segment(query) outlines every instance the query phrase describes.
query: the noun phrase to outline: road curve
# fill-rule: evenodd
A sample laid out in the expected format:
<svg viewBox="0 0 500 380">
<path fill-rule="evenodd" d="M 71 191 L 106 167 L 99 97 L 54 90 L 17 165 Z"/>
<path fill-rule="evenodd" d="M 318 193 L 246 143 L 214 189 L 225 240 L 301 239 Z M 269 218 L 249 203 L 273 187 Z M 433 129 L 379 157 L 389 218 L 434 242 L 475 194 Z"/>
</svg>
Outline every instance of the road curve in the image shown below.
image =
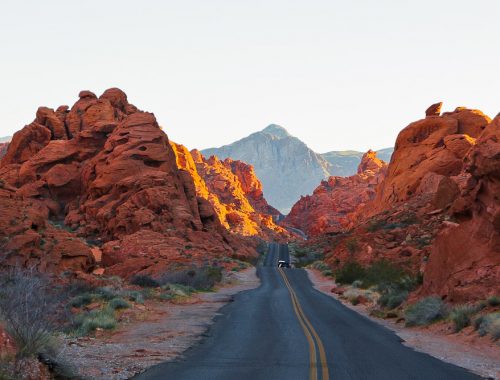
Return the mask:
<svg viewBox="0 0 500 380">
<path fill-rule="evenodd" d="M 140 380 L 223 380 L 227 379 L 246 380 L 308 379 L 313 380 L 347 379 L 352 380 L 409 380 L 469 380 L 481 378 L 463 369 L 405 347 L 394 333 L 349 309 L 334 299 L 319 292 L 313 288 L 304 269 L 280 269 L 276 267 L 278 259 L 288 259 L 288 249 L 286 245 L 271 244 L 262 266 L 257 269 L 262 282 L 259 288 L 237 294 L 233 302 L 222 308 L 219 315 L 200 344 L 188 350 L 182 359 L 157 365 L 133 379 Z"/>
</svg>

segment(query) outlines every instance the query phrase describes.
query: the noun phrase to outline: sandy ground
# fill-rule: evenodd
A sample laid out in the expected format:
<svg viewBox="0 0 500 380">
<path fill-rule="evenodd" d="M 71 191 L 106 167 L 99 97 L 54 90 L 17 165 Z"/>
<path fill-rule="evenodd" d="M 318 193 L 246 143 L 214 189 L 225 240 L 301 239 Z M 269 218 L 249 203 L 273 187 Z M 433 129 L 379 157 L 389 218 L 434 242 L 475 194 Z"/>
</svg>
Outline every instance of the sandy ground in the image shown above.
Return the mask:
<svg viewBox="0 0 500 380">
<path fill-rule="evenodd" d="M 401 323 L 397 323 L 393 320 L 375 318 L 369 315 L 366 305 L 358 305 L 354 306 L 343 301 L 344 305 L 395 332 L 400 338 L 404 340 L 404 344 L 418 351 L 423 352 L 445 361 L 467 369 L 481 376 L 492 379 L 500 379 L 500 346 L 488 337 L 479 337 L 472 327 L 466 328 L 457 334 L 453 333 L 449 323 L 438 323 L 422 328 L 405 328 Z M 340 301 L 337 295 L 329 291 L 335 286 L 335 282 L 330 278 L 322 276 L 320 272 L 308 269 L 307 271 L 310 279 L 316 289 Z"/>
<path fill-rule="evenodd" d="M 127 379 L 153 365 L 176 358 L 199 340 L 212 322 L 219 309 L 232 300 L 232 296 L 241 291 L 255 288 L 261 285 L 254 268 L 250 268 L 243 271 L 230 274 L 229 283 L 210 293 L 198 293 L 181 304 L 176 304 L 169 302 L 148 302 L 144 305 L 136 305 L 133 310 L 129 310 L 121 316 L 122 320 L 117 330 L 111 333 L 107 332 L 100 332 L 94 337 L 89 337 L 67 340 L 62 355 L 67 361 L 73 363 L 84 378 L 109 380 L 120 379 Z"/>
</svg>

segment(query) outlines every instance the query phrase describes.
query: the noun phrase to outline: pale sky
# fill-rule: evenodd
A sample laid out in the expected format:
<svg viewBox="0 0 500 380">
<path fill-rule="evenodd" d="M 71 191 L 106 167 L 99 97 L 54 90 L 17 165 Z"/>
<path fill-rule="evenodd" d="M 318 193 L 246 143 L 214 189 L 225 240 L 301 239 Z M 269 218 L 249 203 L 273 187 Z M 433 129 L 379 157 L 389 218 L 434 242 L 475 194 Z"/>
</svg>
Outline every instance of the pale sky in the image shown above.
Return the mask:
<svg viewBox="0 0 500 380">
<path fill-rule="evenodd" d="M 81 89 L 93 90 L 98 96 L 108 87 L 119 87 L 127 93 L 130 101 L 141 109 L 153 112 L 171 139 L 192 148 L 204 148 L 227 144 L 274 123 L 282 125 L 318 152 L 348 149 L 364 150 L 392 146 L 398 132 L 410 122 L 422 117 L 428 105 L 442 100 L 447 111 L 461 105 L 481 109 L 493 118 L 500 110 L 500 0 L 351 0 L 227 0 L 101 1 L 0 0 L 0 82 L 2 95 L 0 103 L 0 136 L 10 135 L 33 120 L 38 106 L 73 105 Z"/>
</svg>

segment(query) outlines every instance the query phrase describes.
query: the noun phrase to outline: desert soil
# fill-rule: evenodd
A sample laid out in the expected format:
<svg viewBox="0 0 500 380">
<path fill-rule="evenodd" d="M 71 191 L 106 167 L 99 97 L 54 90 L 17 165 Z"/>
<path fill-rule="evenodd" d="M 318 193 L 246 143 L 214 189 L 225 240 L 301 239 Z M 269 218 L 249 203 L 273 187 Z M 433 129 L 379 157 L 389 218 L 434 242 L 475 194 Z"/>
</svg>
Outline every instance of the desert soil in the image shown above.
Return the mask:
<svg viewBox="0 0 500 380">
<path fill-rule="evenodd" d="M 437 323 L 427 327 L 417 328 L 405 328 L 402 324 L 390 319 L 381 319 L 370 316 L 368 306 L 359 304 L 355 306 L 343 301 L 335 294 L 330 291 L 336 285 L 333 279 L 324 276 L 316 270 L 307 270 L 310 279 L 316 289 L 338 300 L 351 309 L 380 324 L 391 330 L 401 338 L 404 344 L 418 351 L 426 353 L 446 362 L 465 368 L 481 376 L 491 379 L 500 379 L 500 345 L 494 342 L 488 337 L 479 337 L 471 326 L 458 333 L 453 333 L 450 323 Z"/>
<path fill-rule="evenodd" d="M 122 315 L 122 321 L 116 331 L 110 332 L 99 331 L 96 336 L 66 340 L 62 355 L 67 362 L 71 362 L 83 378 L 108 380 L 127 379 L 158 363 L 175 359 L 199 340 L 213 321 L 219 309 L 232 300 L 232 296 L 236 293 L 258 287 L 260 283 L 254 267 L 243 271 L 229 274 L 225 284 L 214 292 L 198 293 L 179 304 L 168 302 L 147 302 L 143 305 L 136 305 L 133 309 Z"/>
</svg>

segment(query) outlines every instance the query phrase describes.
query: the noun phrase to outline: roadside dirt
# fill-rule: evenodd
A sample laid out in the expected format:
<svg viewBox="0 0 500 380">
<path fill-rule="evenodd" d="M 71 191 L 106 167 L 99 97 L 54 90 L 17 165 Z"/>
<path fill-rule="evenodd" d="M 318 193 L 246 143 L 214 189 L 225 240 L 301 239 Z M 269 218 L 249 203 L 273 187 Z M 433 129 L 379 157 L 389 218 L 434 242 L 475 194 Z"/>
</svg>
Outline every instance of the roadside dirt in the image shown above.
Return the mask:
<svg viewBox="0 0 500 380">
<path fill-rule="evenodd" d="M 467 369 L 481 376 L 491 379 L 500 379 L 500 346 L 488 337 L 479 337 L 472 327 L 467 328 L 458 333 L 453 333 L 450 323 L 445 322 L 432 324 L 431 326 L 419 328 L 405 328 L 401 323 L 397 323 L 393 320 L 376 318 L 369 315 L 368 305 L 358 305 L 354 306 L 342 300 L 330 290 L 336 285 L 333 279 L 323 276 L 319 271 L 308 269 L 308 275 L 315 288 L 327 295 L 338 300 L 351 309 L 380 324 L 393 331 L 403 340 L 405 345 L 418 351 L 426 353 L 447 362 Z"/>
<path fill-rule="evenodd" d="M 71 362 L 83 378 L 108 380 L 127 379 L 153 365 L 176 358 L 199 340 L 212 322 L 219 309 L 231 300 L 233 295 L 239 292 L 255 288 L 261 285 L 254 267 L 235 273 L 230 273 L 225 285 L 210 293 L 198 293 L 178 304 L 170 302 L 147 302 L 143 305 L 137 305 L 121 315 L 121 322 L 118 329 L 112 332 L 98 331 L 95 337 L 67 339 L 62 355 L 67 362 Z"/>
</svg>

